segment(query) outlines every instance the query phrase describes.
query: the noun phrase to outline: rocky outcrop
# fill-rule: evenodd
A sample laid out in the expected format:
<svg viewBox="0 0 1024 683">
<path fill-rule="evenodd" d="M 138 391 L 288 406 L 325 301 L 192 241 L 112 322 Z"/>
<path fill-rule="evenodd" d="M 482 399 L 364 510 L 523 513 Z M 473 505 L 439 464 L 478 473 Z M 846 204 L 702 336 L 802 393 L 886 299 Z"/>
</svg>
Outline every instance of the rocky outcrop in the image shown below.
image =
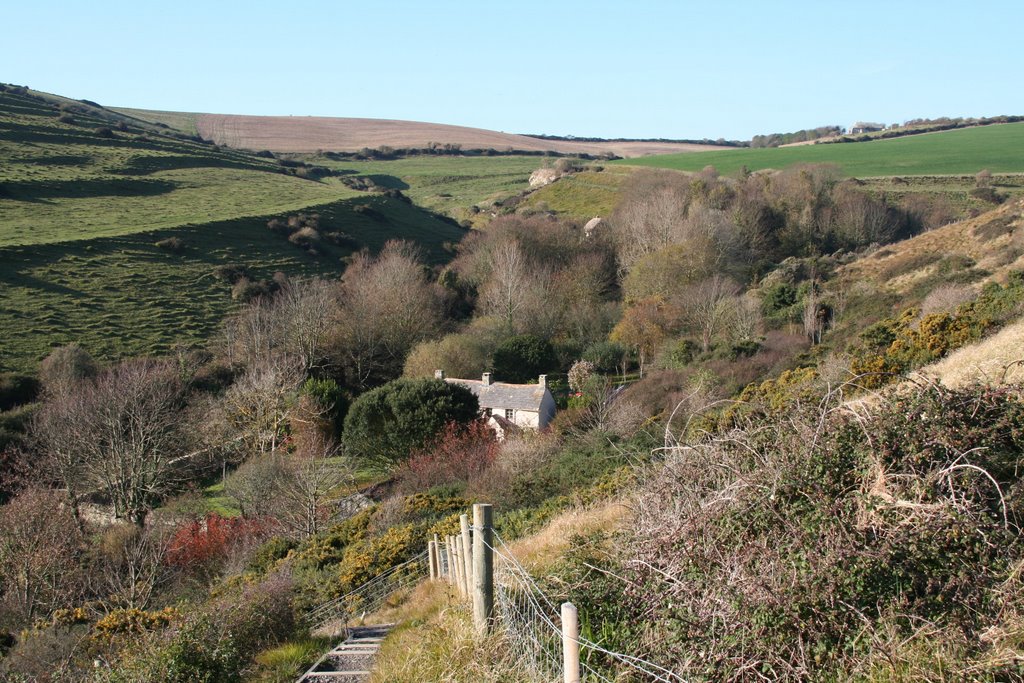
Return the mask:
<svg viewBox="0 0 1024 683">
<path fill-rule="evenodd" d="M 553 168 L 541 168 L 531 174 L 529 181 L 530 189 L 536 189 L 545 186 L 553 182 L 559 178 L 561 174 Z"/>
</svg>

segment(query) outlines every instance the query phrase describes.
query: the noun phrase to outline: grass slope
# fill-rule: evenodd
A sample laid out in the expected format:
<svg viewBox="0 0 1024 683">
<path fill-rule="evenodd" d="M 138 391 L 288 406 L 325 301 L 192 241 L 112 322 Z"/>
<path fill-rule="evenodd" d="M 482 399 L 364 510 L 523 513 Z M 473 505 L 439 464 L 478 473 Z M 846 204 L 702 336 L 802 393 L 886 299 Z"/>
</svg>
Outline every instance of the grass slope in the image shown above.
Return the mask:
<svg viewBox="0 0 1024 683">
<path fill-rule="evenodd" d="M 233 306 L 229 285 L 212 277 L 213 269 L 227 263 L 245 264 L 255 278 L 268 278 L 279 269 L 291 275 L 338 275 L 352 249 L 322 243 L 315 257 L 265 228 L 268 219 L 303 211 L 320 213 L 322 232 L 343 231 L 361 245 L 377 251 L 389 239 L 408 239 L 421 244 L 431 264 L 447 260 L 446 243 L 458 241 L 465 231 L 451 222 L 399 199 L 355 192 L 334 179 L 319 182 L 286 175 L 276 161 L 154 132 L 153 127 L 110 128 L 117 116 L 96 107 L 9 91 L 0 92 L 0 370 L 32 370 L 51 347 L 76 341 L 100 358 L 163 353 L 175 344 L 208 340 Z M 173 236 L 183 240 L 186 247 L 180 255 L 156 247 L 156 241 Z M 59 109 L 61 105 L 76 107 L 74 113 Z"/>
<path fill-rule="evenodd" d="M 388 161 L 338 161 L 321 157 L 315 159 L 315 164 L 371 177 L 379 185 L 400 190 L 420 205 L 432 211 L 448 215 L 459 220 L 472 219 L 471 206 L 485 206 L 528 189 L 530 173 L 544 166 L 547 160 L 534 156 L 461 157 L 455 156 L 420 156 Z"/>
<path fill-rule="evenodd" d="M 177 343 L 200 343 L 215 333 L 223 317 L 235 306 L 230 297 L 230 285 L 213 277 L 215 267 L 232 262 L 246 265 L 255 278 L 268 278 L 279 269 L 293 276 L 314 275 L 335 276 L 342 271 L 348 250 L 324 244 L 316 258 L 266 228 L 268 215 L 151 232 L 73 242 L 0 248 L 0 370 L 30 370 L 54 346 L 76 341 L 101 359 L 164 353 Z M 437 264 L 449 257 L 443 244 L 460 240 L 464 230 L 401 201 L 379 195 L 309 207 L 320 214 L 322 231 L 342 230 L 372 250 L 378 250 L 388 239 L 405 238 L 423 245 L 429 261 Z M 182 254 L 169 253 L 155 246 L 156 241 L 173 235 L 187 243 Z M 369 204 L 371 212 L 357 212 L 354 207 Z"/>
<path fill-rule="evenodd" d="M 7 92 L 0 94 L 0 246 L 47 243 L 122 235 L 186 225 L 286 212 L 359 195 L 333 178 L 321 183 L 284 174 L 282 167 L 270 160 L 137 129 L 111 130 L 106 121 L 88 114 L 73 114 L 74 123 L 61 121 L 61 111 L 51 103 Z"/>
<path fill-rule="evenodd" d="M 1024 173 L 1024 122 L 956 130 L 894 139 L 856 143 L 813 145 L 768 149 L 750 149 L 655 156 L 615 163 L 623 163 L 688 171 L 697 171 L 708 165 L 713 165 L 722 173 L 733 174 L 745 166 L 752 171 L 771 168 L 778 169 L 801 163 L 830 163 L 840 165 L 849 175 L 861 177 L 911 175 L 973 174 L 985 168 L 995 173 Z"/>
</svg>

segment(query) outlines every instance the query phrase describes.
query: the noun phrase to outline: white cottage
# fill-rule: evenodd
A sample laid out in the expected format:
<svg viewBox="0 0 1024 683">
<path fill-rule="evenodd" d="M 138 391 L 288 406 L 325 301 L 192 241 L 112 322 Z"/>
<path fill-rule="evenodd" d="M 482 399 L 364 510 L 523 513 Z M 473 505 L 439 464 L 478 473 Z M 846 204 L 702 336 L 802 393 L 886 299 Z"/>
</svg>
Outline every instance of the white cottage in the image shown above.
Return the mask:
<svg viewBox="0 0 1024 683">
<path fill-rule="evenodd" d="M 481 380 L 447 378 L 442 370 L 436 370 L 435 377 L 449 382 L 462 385 L 471 390 L 478 398 L 482 416 L 498 418 L 495 422 L 506 421 L 517 427 L 537 430 L 545 428 L 555 415 L 556 408 L 554 399 L 547 386 L 546 375 L 540 375 L 537 384 L 512 384 L 493 381 L 491 372 L 483 373 Z"/>
</svg>

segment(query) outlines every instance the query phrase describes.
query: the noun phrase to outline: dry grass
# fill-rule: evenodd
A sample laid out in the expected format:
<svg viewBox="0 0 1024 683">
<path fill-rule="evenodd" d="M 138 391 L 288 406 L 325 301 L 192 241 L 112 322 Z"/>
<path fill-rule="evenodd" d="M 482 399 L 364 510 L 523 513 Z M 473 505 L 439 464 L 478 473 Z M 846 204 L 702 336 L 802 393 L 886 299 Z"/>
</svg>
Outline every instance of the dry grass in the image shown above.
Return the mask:
<svg viewBox="0 0 1024 683">
<path fill-rule="evenodd" d="M 949 388 L 961 388 L 977 383 L 992 385 L 1024 382 L 1024 320 L 1019 320 L 994 335 L 969 346 L 960 349 L 940 360 L 919 370 L 920 375 L 937 380 Z"/>
<path fill-rule="evenodd" d="M 374 616 L 373 622 L 397 621 L 399 625 L 389 634 L 379 651 L 370 683 L 418 683 L 426 681 L 461 682 L 509 682 L 522 680 L 512 672 L 513 664 L 502 660 L 500 636 L 496 635 L 480 641 L 475 636 L 471 613 L 467 606 L 457 599 L 453 589 L 445 582 L 423 582 L 400 607 L 387 609 Z"/>
<path fill-rule="evenodd" d="M 625 158 L 659 154 L 728 149 L 719 146 L 683 143 L 639 142 L 606 142 L 600 143 L 548 140 L 475 128 L 429 123 L 380 119 L 200 114 L 195 117 L 196 128 L 202 137 L 237 148 L 282 152 L 309 153 L 321 150 L 342 152 L 385 146 L 396 148 L 426 148 L 429 143 L 461 145 L 462 149 L 480 149 L 542 151 L 554 151 L 567 154 L 614 154 Z"/>
<path fill-rule="evenodd" d="M 851 282 L 869 281 L 895 292 L 907 292 L 920 282 L 932 276 L 943 260 L 959 257 L 973 261 L 978 268 L 990 271 L 987 281 L 1002 281 L 1008 271 L 1024 267 L 1024 201 L 1016 200 L 973 218 L 936 229 L 892 245 L 857 260 L 840 269 L 840 275 Z M 999 230 L 991 230 L 992 226 L 998 226 Z"/>
<path fill-rule="evenodd" d="M 552 567 L 569 550 L 571 537 L 575 534 L 585 535 L 597 532 L 611 532 L 619 529 L 631 512 L 624 502 L 617 500 L 604 502 L 592 507 L 570 509 L 556 516 L 538 533 L 510 544 L 510 548 L 517 559 L 532 573 L 542 572 Z"/>
<path fill-rule="evenodd" d="M 516 663 L 510 661 L 500 632 L 480 642 L 473 635 L 472 615 L 469 607 L 448 583 L 425 581 L 403 600 L 365 618 L 365 623 L 394 623 L 398 624 L 382 645 L 371 680 L 372 683 L 391 683 L 431 681 L 460 682 L 520 682 L 525 679 L 516 670 Z M 569 548 L 569 539 L 574 534 L 617 530 L 630 511 L 621 501 L 609 501 L 592 507 L 567 510 L 550 521 L 540 532 L 511 544 L 510 549 L 531 573 L 543 572 L 553 566 Z"/>
</svg>

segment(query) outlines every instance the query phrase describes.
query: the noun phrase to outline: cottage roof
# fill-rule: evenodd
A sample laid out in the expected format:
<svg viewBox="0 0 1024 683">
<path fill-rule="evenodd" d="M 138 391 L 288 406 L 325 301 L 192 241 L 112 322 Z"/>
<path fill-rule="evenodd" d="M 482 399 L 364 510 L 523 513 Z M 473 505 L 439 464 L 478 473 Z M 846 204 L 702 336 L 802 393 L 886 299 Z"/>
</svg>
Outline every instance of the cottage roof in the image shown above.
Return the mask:
<svg viewBox="0 0 1024 683">
<path fill-rule="evenodd" d="M 486 383 L 481 380 L 446 378 L 447 382 L 460 384 L 471 390 L 477 397 L 481 408 L 527 410 L 539 412 L 544 396 L 547 391 L 546 386 L 539 384 L 511 384 L 499 382 Z"/>
</svg>

